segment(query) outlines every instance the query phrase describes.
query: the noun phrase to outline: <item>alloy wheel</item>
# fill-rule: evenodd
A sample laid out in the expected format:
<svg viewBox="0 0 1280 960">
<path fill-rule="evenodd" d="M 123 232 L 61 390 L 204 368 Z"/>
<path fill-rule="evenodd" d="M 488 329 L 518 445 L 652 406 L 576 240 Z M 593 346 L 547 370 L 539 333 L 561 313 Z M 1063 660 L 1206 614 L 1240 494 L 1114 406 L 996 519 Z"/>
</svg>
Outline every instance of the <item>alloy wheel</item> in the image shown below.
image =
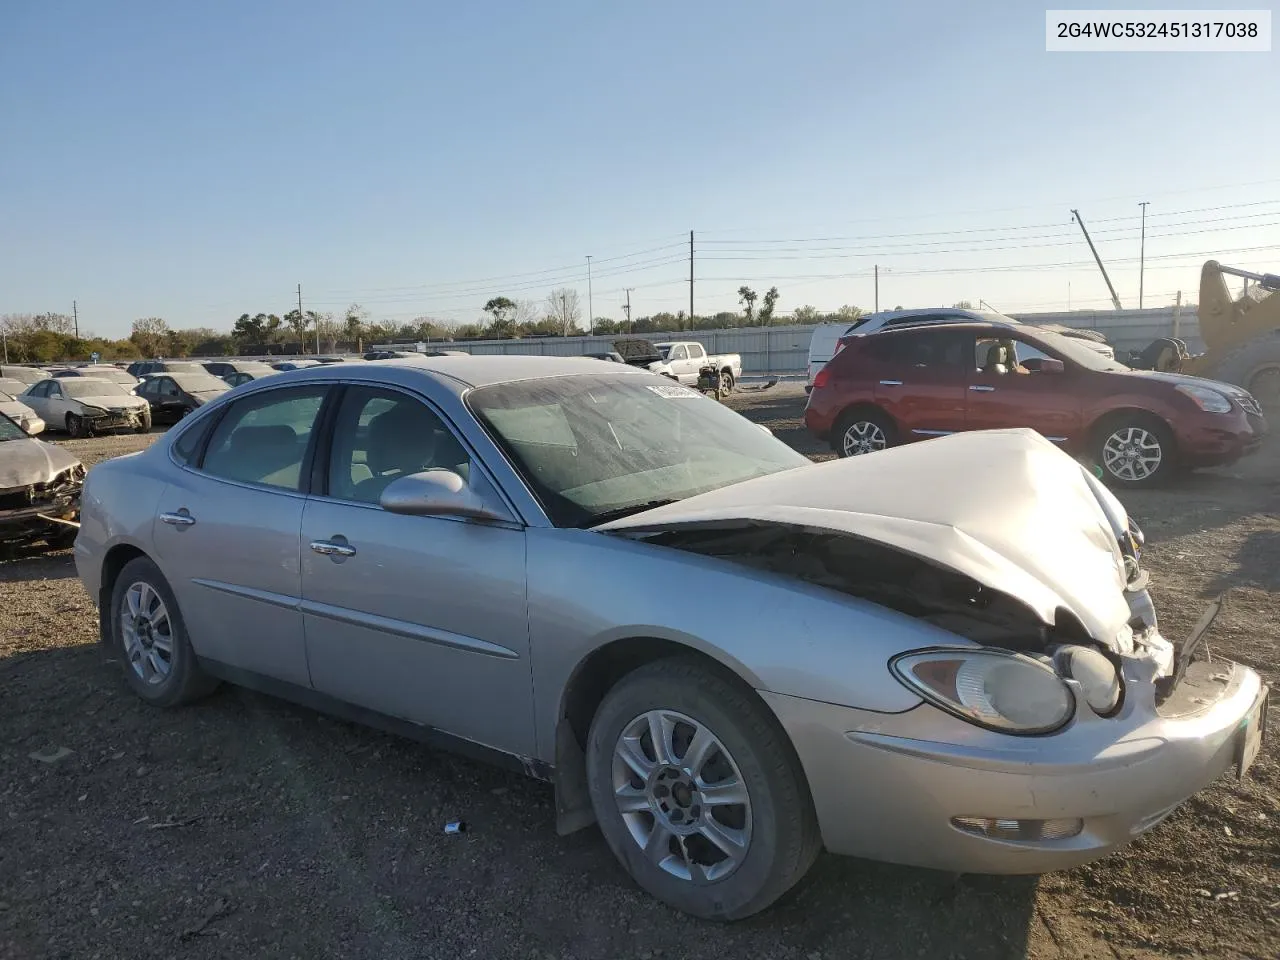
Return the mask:
<svg viewBox="0 0 1280 960">
<path fill-rule="evenodd" d="M 843 452 L 846 457 L 860 455 L 882 450 L 887 446 L 887 439 L 883 430 L 879 425 L 870 421 L 862 420 L 851 423 L 842 437 Z"/>
<path fill-rule="evenodd" d="M 1280 412 L 1280 366 L 1269 366 L 1256 371 L 1250 379 L 1247 388 L 1261 408 L 1264 414 L 1274 416 Z"/>
<path fill-rule="evenodd" d="M 612 784 L 615 803 L 630 836 L 649 861 L 675 877 L 699 883 L 722 881 L 740 866 L 750 848 L 752 826 L 751 805 L 744 778 L 725 746 L 705 724 L 678 712 L 659 709 L 637 716 L 624 727 L 615 746 L 612 767 Z"/>
<path fill-rule="evenodd" d="M 1117 479 L 1133 482 L 1146 481 L 1157 472 L 1163 459 L 1163 450 L 1159 438 L 1152 432 L 1142 427 L 1129 426 L 1118 429 L 1109 436 L 1103 446 L 1103 466 Z"/>
<path fill-rule="evenodd" d="M 170 676 L 173 667 L 174 641 L 170 617 L 162 599 L 150 584 L 140 581 L 132 584 L 125 593 L 121 619 L 124 653 L 130 665 L 139 678 L 149 685 L 160 684 Z"/>
</svg>

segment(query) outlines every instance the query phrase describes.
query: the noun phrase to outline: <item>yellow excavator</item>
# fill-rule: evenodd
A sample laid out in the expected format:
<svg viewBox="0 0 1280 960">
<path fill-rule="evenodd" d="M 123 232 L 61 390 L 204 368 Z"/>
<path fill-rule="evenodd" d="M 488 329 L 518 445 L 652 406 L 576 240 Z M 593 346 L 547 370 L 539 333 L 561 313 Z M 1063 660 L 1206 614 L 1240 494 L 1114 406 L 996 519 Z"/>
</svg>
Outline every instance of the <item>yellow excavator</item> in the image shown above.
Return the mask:
<svg viewBox="0 0 1280 960">
<path fill-rule="evenodd" d="M 1204 354 L 1190 355 L 1184 342 L 1175 338 L 1161 338 L 1141 351 L 1133 353 L 1126 362 L 1132 367 L 1179 372 L 1211 378 L 1239 385 L 1250 391 L 1266 411 L 1274 415 L 1280 411 L 1280 294 L 1280 275 L 1253 272 L 1220 264 L 1210 259 L 1202 266 L 1198 310 L 1200 335 L 1206 346 Z M 1233 298 L 1227 284 L 1226 276 L 1242 278 L 1250 283 L 1239 298 Z"/>
</svg>

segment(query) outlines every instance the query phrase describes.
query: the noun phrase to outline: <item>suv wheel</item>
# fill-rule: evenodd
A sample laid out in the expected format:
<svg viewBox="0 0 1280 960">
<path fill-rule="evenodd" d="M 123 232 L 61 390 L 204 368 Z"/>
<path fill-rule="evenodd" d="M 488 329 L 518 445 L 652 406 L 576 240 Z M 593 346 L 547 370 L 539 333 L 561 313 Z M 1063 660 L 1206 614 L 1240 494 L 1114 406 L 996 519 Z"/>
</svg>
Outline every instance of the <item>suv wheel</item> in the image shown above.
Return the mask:
<svg viewBox="0 0 1280 960">
<path fill-rule="evenodd" d="M 1097 462 L 1102 468 L 1104 479 L 1113 485 L 1124 487 L 1144 486 L 1155 484 L 1174 468 L 1174 445 L 1171 433 L 1165 425 L 1151 417 L 1139 415 L 1121 415 L 1106 422 L 1096 431 L 1095 452 Z"/>
<path fill-rule="evenodd" d="M 888 417 L 876 410 L 863 409 L 847 412 L 840 420 L 833 438 L 833 446 L 840 457 L 849 457 L 880 451 L 896 444 L 897 438 L 896 430 Z"/>
</svg>

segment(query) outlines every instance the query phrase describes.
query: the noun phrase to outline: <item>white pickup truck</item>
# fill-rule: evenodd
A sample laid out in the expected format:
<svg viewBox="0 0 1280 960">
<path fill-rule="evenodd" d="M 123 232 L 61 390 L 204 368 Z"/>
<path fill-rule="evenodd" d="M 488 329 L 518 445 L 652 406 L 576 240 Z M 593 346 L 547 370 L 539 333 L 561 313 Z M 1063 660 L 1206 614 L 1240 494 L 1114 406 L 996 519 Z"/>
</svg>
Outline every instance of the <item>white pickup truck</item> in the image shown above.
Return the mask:
<svg viewBox="0 0 1280 960">
<path fill-rule="evenodd" d="M 701 343 L 690 341 L 657 342 L 655 346 L 664 359 L 648 364 L 649 371 L 666 375 L 686 385 L 696 385 L 701 369 L 706 366 L 714 365 L 722 372 L 725 388 L 730 391 L 742 374 L 742 363 L 740 354 L 708 355 Z"/>
</svg>

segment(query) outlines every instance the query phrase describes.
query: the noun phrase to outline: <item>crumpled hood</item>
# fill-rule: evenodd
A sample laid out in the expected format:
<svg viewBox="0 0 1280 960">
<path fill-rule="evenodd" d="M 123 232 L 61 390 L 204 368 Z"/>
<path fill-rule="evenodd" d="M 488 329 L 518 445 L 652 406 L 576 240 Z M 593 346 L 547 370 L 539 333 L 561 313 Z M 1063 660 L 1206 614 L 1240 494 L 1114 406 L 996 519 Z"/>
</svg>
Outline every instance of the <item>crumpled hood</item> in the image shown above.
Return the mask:
<svg viewBox="0 0 1280 960">
<path fill-rule="evenodd" d="M 76 402 L 86 405 L 107 409 L 134 409 L 150 405 L 144 398 L 133 395 L 110 395 L 106 396 L 92 396 L 71 398 Z"/>
<path fill-rule="evenodd" d="M 35 412 L 28 406 L 20 401 L 16 400 L 8 401 L 4 400 L 0 400 L 0 412 L 12 419 L 17 421 L 24 417 L 31 417 L 35 416 Z"/>
<path fill-rule="evenodd" d="M 57 446 L 33 438 L 0 442 L 0 489 L 9 489 L 52 480 L 57 473 L 79 463 L 78 459 Z"/>
<path fill-rule="evenodd" d="M 1133 646 L 1123 561 L 1113 527 L 1078 463 L 1031 429 L 969 432 L 908 445 L 865 456 L 813 465 L 740 483 L 595 527 L 599 531 L 657 532 L 700 526 L 720 528 L 769 524 L 851 536 L 883 543 L 967 576 L 1023 602 L 1048 625 L 1054 625 L 1060 606 L 1070 610 L 1095 640 L 1124 653 Z"/>
</svg>

